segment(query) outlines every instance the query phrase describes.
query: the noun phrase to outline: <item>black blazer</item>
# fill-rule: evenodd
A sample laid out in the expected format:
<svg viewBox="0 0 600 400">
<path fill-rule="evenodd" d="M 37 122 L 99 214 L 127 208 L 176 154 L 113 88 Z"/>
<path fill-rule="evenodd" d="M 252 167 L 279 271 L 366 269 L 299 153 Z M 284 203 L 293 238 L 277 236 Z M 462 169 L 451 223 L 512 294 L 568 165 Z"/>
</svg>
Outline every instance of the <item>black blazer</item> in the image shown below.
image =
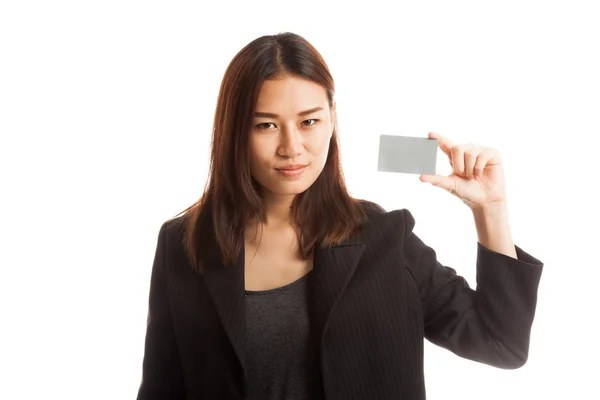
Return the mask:
<svg viewBox="0 0 600 400">
<path fill-rule="evenodd" d="M 516 246 L 518 260 L 490 250 L 477 243 L 476 290 L 470 288 L 465 279 L 436 259 L 436 252 L 421 241 L 413 232 L 415 221 L 411 213 L 405 209 L 388 212 L 375 203 L 366 208 L 370 222 L 360 234 L 337 246 L 315 250 L 313 270 L 309 276 L 311 323 L 320 339 L 321 375 L 326 398 L 331 400 L 372 399 L 425 399 L 423 360 L 423 338 L 464 358 L 504 369 L 517 369 L 526 362 L 543 263 Z M 206 269 L 203 275 L 192 270 L 184 255 L 180 241 L 183 216 L 163 223 L 158 236 L 158 242 L 152 269 L 142 379 L 137 399 L 245 399 L 246 388 L 244 340 L 245 336 L 244 252 L 243 248 L 235 266 L 223 267 L 217 263 Z"/>
</svg>

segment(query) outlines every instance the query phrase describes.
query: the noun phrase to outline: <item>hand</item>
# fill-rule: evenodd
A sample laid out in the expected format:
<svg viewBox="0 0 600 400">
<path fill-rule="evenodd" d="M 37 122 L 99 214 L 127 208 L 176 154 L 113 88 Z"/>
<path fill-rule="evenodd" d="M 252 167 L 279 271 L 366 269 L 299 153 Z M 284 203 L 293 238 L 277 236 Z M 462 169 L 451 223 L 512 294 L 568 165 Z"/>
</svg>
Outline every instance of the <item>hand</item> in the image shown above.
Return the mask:
<svg viewBox="0 0 600 400">
<path fill-rule="evenodd" d="M 438 139 L 438 144 L 441 149 L 448 157 L 453 170 L 452 174 L 447 176 L 435 175 L 420 175 L 420 180 L 442 188 L 457 196 L 472 210 L 480 209 L 492 205 L 506 203 L 505 180 L 499 152 L 495 148 L 477 146 L 471 143 L 454 145 L 446 137 L 430 131 L 429 138 Z"/>
</svg>

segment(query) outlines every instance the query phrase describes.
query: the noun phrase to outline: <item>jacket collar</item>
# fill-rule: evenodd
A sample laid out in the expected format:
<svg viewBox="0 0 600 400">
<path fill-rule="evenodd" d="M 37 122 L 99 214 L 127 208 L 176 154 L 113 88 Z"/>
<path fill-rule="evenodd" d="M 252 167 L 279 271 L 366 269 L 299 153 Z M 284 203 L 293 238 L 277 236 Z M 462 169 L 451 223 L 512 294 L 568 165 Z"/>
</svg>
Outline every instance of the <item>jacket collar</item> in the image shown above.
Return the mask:
<svg viewBox="0 0 600 400">
<path fill-rule="evenodd" d="M 349 282 L 363 253 L 365 246 L 360 238 L 353 236 L 339 245 L 323 248 L 315 248 L 313 268 L 308 280 L 310 290 L 309 303 L 309 312 L 311 316 L 311 322 L 319 338 L 318 342 L 322 345 L 322 338 L 327 326 L 327 321 L 334 306 Z M 232 344 L 244 372 L 244 380 L 246 368 L 245 337 L 246 326 L 245 305 L 245 276 L 244 272 L 245 254 L 243 245 L 235 266 L 224 266 L 217 262 L 205 268 L 204 275 L 209 294 L 214 304 L 225 331 Z"/>
</svg>

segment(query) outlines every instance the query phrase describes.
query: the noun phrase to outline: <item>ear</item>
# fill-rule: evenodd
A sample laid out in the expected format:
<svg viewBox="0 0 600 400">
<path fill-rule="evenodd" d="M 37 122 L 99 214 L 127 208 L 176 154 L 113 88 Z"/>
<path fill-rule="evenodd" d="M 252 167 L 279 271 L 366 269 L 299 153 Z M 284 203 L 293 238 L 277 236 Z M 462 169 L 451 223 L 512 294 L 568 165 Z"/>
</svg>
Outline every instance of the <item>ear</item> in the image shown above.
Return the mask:
<svg viewBox="0 0 600 400">
<path fill-rule="evenodd" d="M 332 133 L 336 130 L 337 124 L 337 113 L 334 108 L 332 112 L 332 131 Z"/>
</svg>

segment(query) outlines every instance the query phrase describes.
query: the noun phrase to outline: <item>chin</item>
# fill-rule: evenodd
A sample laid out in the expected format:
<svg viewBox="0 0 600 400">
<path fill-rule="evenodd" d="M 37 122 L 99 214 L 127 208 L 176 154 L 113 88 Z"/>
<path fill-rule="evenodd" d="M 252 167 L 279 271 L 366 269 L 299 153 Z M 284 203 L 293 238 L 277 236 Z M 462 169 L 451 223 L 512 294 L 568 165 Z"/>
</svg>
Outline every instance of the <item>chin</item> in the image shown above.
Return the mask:
<svg viewBox="0 0 600 400">
<path fill-rule="evenodd" d="M 306 191 L 310 186 L 302 185 L 294 185 L 294 187 L 292 188 L 281 188 L 277 191 L 272 191 L 275 193 L 283 195 L 297 195 L 302 193 Z"/>
<path fill-rule="evenodd" d="M 305 192 L 311 185 L 301 181 L 295 181 L 297 182 L 292 182 L 285 184 L 278 183 L 278 184 L 269 185 L 267 188 L 268 191 L 274 194 L 281 195 L 296 195 Z"/>
</svg>

